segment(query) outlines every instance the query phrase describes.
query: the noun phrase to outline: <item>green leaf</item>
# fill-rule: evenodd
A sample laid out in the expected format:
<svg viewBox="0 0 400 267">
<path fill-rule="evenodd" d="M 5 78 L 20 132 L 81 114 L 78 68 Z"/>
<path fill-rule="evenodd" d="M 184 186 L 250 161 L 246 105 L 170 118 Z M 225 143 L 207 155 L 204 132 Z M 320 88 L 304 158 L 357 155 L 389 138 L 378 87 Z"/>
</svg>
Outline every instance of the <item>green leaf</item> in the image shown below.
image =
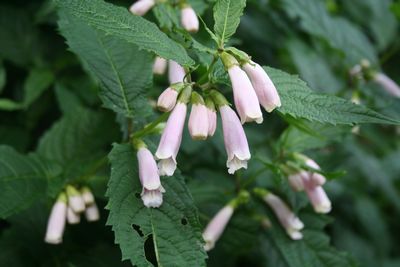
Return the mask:
<svg viewBox="0 0 400 267">
<path fill-rule="evenodd" d="M 31 104 L 54 82 L 54 76 L 51 71 L 47 69 L 42 69 L 36 68 L 31 70 L 24 84 L 24 90 L 25 94 L 23 103 L 24 107 L 28 107 Z"/>
<path fill-rule="evenodd" d="M 119 7 L 101 0 L 55 0 L 64 17 L 68 17 L 71 21 L 78 18 L 94 28 L 101 31 L 105 34 L 125 40 L 130 43 L 136 44 L 140 48 L 153 52 L 164 58 L 174 60 L 182 65 L 189 66 L 194 64 L 193 60 L 189 57 L 183 47 L 167 37 L 167 35 L 160 31 L 156 25 L 139 16 L 133 15 L 125 8 Z"/>
<path fill-rule="evenodd" d="M 275 85 L 281 98 L 282 106 L 278 109 L 281 113 L 290 115 L 296 118 L 304 118 L 312 121 L 316 121 L 321 123 L 340 124 L 373 123 L 400 124 L 400 122 L 396 120 L 376 112 L 364 106 L 354 104 L 347 100 L 334 96 L 316 93 L 311 90 L 304 81 L 295 76 L 273 68 L 266 67 L 265 70 Z"/>
<path fill-rule="evenodd" d="M 301 240 L 294 241 L 288 238 L 286 234 L 275 218 L 271 216 L 271 219 L 273 226 L 269 232 L 268 235 L 272 243 L 280 253 L 283 260 L 287 265 L 289 267 L 308 266 L 329 267 L 335 267 L 339 266 L 344 267 L 352 267 L 357 266 L 357 263 L 346 253 L 339 251 L 330 245 L 329 237 L 322 232 L 323 228 L 326 224 L 326 219 L 317 217 L 321 215 L 308 215 L 301 218 L 305 223 L 305 229 L 303 230 L 304 238 Z"/>
<path fill-rule="evenodd" d="M 23 104 L 19 103 L 9 99 L 1 98 L 0 99 L 0 110 L 12 111 L 16 110 L 21 109 L 23 108 Z"/>
<path fill-rule="evenodd" d="M 146 252 L 153 249 L 156 256 L 157 266 L 205 266 L 206 255 L 202 247 L 203 243 L 201 236 L 196 207 L 181 175 L 176 173 L 173 177 L 166 177 L 161 180 L 166 191 L 163 204 L 160 208 L 152 209 L 144 207 L 140 195 L 142 188 L 139 181 L 136 156 L 131 145 L 119 145 L 115 144 L 109 156 L 111 164 L 111 176 L 106 195 L 110 198 L 107 207 L 110 211 L 107 224 L 112 226 L 115 236 L 115 242 L 120 245 L 123 260 L 130 260 L 132 264 L 139 267 L 152 265 L 146 256 Z"/>
<path fill-rule="evenodd" d="M 94 29 L 86 24 L 80 19 L 75 18 L 71 19 L 62 9 L 59 13 L 60 17 L 59 25 L 61 32 L 65 37 L 70 47 L 87 65 L 89 69 L 101 83 L 101 88 L 100 95 L 105 107 L 129 117 L 136 115 L 145 115 L 148 102 L 145 97 L 152 84 L 152 57 L 148 52 L 141 51 L 134 45 L 118 38 L 103 33 Z"/>
<path fill-rule="evenodd" d="M 300 24 L 304 31 L 312 35 L 320 38 L 328 42 L 331 47 L 340 51 L 345 55 L 346 62 L 351 66 L 358 63 L 363 59 L 368 59 L 373 63 L 377 63 L 377 59 L 376 54 L 371 44 L 367 38 L 359 29 L 346 19 L 339 17 L 332 17 L 327 11 L 323 1 L 317 0 L 283 0 L 284 8 L 289 15 L 294 18 L 300 18 Z"/>
<path fill-rule="evenodd" d="M 240 17 L 242 16 L 244 8 L 246 5 L 246 0 L 217 0 L 217 1 L 214 7 L 214 18 L 215 22 L 214 26 L 214 30 L 220 41 L 219 45 L 221 46 L 235 33 L 238 26 L 240 22 Z"/>
<path fill-rule="evenodd" d="M 7 146 L 0 146 L 0 186 L 1 190 L 0 199 L 0 218 L 5 218 L 30 206 L 35 201 L 44 196 L 47 188 L 46 172 L 44 168 L 40 165 L 38 161 L 30 157 L 22 155 L 17 152 L 12 148 Z"/>
</svg>

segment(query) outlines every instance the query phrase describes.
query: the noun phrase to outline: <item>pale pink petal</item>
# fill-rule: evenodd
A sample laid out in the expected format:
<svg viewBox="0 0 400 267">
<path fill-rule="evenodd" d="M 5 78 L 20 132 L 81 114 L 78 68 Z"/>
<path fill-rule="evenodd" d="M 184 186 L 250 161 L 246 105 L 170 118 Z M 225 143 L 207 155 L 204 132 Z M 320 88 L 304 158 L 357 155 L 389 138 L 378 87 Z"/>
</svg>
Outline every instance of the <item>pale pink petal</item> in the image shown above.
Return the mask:
<svg viewBox="0 0 400 267">
<path fill-rule="evenodd" d="M 187 6 L 182 9 L 181 10 L 181 22 L 184 29 L 190 32 L 197 32 L 199 29 L 199 21 L 195 12 L 192 7 L 188 6 Z"/>
<path fill-rule="evenodd" d="M 204 140 L 207 138 L 208 134 L 209 126 L 207 109 L 205 105 L 199 104 L 193 104 L 189 119 L 188 126 L 191 137 L 195 140 Z"/>
<path fill-rule="evenodd" d="M 130 9 L 129 7 L 130 12 L 136 15 L 141 16 L 145 15 L 155 4 L 155 0 L 138 0 L 138 1 L 131 5 Z"/>
<path fill-rule="evenodd" d="M 218 212 L 211 220 L 207 226 L 203 233 L 203 239 L 204 239 L 206 243 L 204 247 L 205 250 L 208 251 L 214 248 L 215 244 L 218 240 L 222 234 L 228 223 L 233 214 L 234 210 L 232 206 L 228 205 L 227 205 Z"/>
</svg>

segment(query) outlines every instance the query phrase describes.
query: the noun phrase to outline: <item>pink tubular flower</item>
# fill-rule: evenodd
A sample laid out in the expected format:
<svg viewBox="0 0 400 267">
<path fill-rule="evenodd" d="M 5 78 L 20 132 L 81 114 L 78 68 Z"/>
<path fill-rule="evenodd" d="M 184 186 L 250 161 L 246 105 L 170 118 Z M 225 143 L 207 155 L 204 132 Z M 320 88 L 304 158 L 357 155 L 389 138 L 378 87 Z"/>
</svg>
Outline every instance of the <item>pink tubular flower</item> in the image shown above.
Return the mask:
<svg viewBox="0 0 400 267">
<path fill-rule="evenodd" d="M 332 207 L 330 201 L 322 187 L 314 182 L 312 179 L 312 174 L 308 176 L 302 176 L 303 181 L 304 185 L 304 188 L 311 203 L 313 207 L 315 212 L 320 213 L 328 213 L 330 212 Z"/>
<path fill-rule="evenodd" d="M 169 60 L 169 70 L 168 75 L 170 84 L 181 83 L 184 81 L 184 76 L 185 78 L 186 73 L 183 67 L 181 66 L 176 62 L 172 60 Z"/>
<path fill-rule="evenodd" d="M 162 175 L 172 176 L 176 168 L 176 157 L 179 150 L 182 139 L 182 135 L 187 109 L 187 105 L 179 101 L 170 115 L 163 133 L 157 150 L 155 154 L 156 158 L 160 160 L 158 164 L 159 170 L 159 174 Z"/>
<path fill-rule="evenodd" d="M 227 161 L 228 173 L 234 174 L 236 170 L 243 168 L 247 169 L 247 162 L 251 157 L 246 136 L 243 128 L 237 116 L 233 110 L 227 105 L 224 105 L 218 108 L 221 114 L 223 131 L 225 147 L 228 157 Z"/>
<path fill-rule="evenodd" d="M 215 110 L 208 108 L 207 107 L 208 121 L 208 136 L 210 136 L 210 137 L 214 135 L 216 130 L 217 124 L 217 115 Z"/>
<path fill-rule="evenodd" d="M 321 185 L 325 184 L 326 180 L 325 176 L 322 175 L 316 172 L 310 172 L 309 174 L 312 181 L 317 185 Z M 313 160 L 309 158 L 306 158 L 305 164 L 309 167 L 316 170 L 320 170 L 320 166 Z"/>
<path fill-rule="evenodd" d="M 271 193 L 267 193 L 263 198 L 264 200 L 273 210 L 281 224 L 285 229 L 287 233 L 293 240 L 297 240 L 302 239 L 303 235 L 300 231 L 304 228 L 304 224 L 301 221 L 289 208 L 279 197 Z"/>
<path fill-rule="evenodd" d="M 153 73 L 159 75 L 161 75 L 165 73 L 167 66 L 167 60 L 163 58 L 157 56 L 155 59 L 153 66 Z"/>
<path fill-rule="evenodd" d="M 385 74 L 383 73 L 377 73 L 373 78 L 375 82 L 382 86 L 383 89 L 392 96 L 400 98 L 400 87 L 389 77 Z"/>
<path fill-rule="evenodd" d="M 62 243 L 63 234 L 64 232 L 67 213 L 67 198 L 65 194 L 61 193 L 58 198 L 51 211 L 48 221 L 46 233 L 45 238 L 45 242 L 51 244 L 58 244 Z"/>
<path fill-rule="evenodd" d="M 79 213 L 83 212 L 85 209 L 85 204 L 80 192 L 74 187 L 70 185 L 69 184 L 66 188 L 66 190 L 68 198 L 68 203 L 69 207 L 71 207 L 74 212 Z"/>
<path fill-rule="evenodd" d="M 177 90 L 176 90 L 171 87 L 169 87 L 161 93 L 159 97 L 157 102 L 157 106 L 160 111 L 167 112 L 171 111 L 174 107 L 176 103 L 178 95 L 178 94 Z"/>
<path fill-rule="evenodd" d="M 142 185 L 142 191 L 141 195 L 143 203 L 146 207 L 150 207 L 155 208 L 161 206 L 163 199 L 163 194 L 165 191 L 161 184 L 157 166 L 156 162 L 151 152 L 145 147 L 142 147 L 138 149 L 137 155 L 139 170 L 139 175 L 140 181 Z"/>
<path fill-rule="evenodd" d="M 138 1 L 131 5 L 130 9 L 129 7 L 130 12 L 136 15 L 141 16 L 145 15 L 155 4 L 155 0 L 138 0 Z"/>
<path fill-rule="evenodd" d="M 99 211 L 97 206 L 96 203 L 94 203 L 86 207 L 85 212 L 85 216 L 87 221 L 90 222 L 98 221 L 100 217 Z"/>
<path fill-rule="evenodd" d="M 250 61 L 250 62 L 243 65 L 244 70 L 249 77 L 254 88 L 257 96 L 260 103 L 264 108 L 268 112 L 272 112 L 276 107 L 280 107 L 281 103 L 279 95 L 274 85 L 269 77 L 262 67 L 258 64 L 254 62 Z"/>
<path fill-rule="evenodd" d="M 303 175 L 308 175 L 307 172 L 303 171 L 301 171 L 301 172 L 289 175 L 288 178 L 289 184 L 294 191 L 302 191 L 304 190 L 304 186 L 302 178 Z"/>
<path fill-rule="evenodd" d="M 80 221 L 80 214 L 74 212 L 71 208 L 72 207 L 68 207 L 67 210 L 67 220 L 69 224 L 78 224 Z"/>
<path fill-rule="evenodd" d="M 205 250 L 208 251 L 214 248 L 215 244 L 218 240 L 222 234 L 234 212 L 234 208 L 230 205 L 227 205 L 219 211 L 212 219 L 208 224 L 206 228 L 203 233 L 203 239 L 204 239 L 206 243 L 204 247 Z"/>
<path fill-rule="evenodd" d="M 199 21 L 196 14 L 194 10 L 191 6 L 186 6 L 181 9 L 181 23 L 184 29 L 190 32 L 197 32 L 199 29 Z"/>
<path fill-rule="evenodd" d="M 198 93 L 194 92 L 192 94 L 192 107 L 190 115 L 188 124 L 190 136 L 195 140 L 205 140 L 208 135 L 209 126 L 207 109 L 203 99 Z"/>
</svg>

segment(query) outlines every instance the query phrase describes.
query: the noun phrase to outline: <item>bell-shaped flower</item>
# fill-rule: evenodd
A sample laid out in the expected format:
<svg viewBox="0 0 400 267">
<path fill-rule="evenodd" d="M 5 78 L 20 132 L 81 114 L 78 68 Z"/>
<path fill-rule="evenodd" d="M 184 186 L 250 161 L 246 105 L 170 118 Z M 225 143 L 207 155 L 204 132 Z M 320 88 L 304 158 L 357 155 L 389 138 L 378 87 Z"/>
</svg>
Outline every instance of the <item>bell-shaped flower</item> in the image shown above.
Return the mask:
<svg viewBox="0 0 400 267">
<path fill-rule="evenodd" d="M 80 191 L 81 191 L 81 195 L 84 202 L 86 206 L 94 203 L 95 201 L 95 200 L 94 196 L 89 187 L 85 186 L 83 187 L 82 187 Z"/>
<path fill-rule="evenodd" d="M 281 103 L 279 95 L 273 83 L 267 74 L 262 67 L 258 64 L 254 62 L 250 61 L 250 62 L 244 64 L 243 67 L 244 70 L 250 79 L 260 103 L 264 108 L 268 112 L 272 112 L 276 107 L 280 107 Z"/>
<path fill-rule="evenodd" d="M 188 31 L 189 32 L 197 32 L 199 29 L 199 21 L 196 14 L 194 10 L 191 6 L 185 4 L 181 10 L 181 23 L 184 29 Z"/>
<path fill-rule="evenodd" d="M 303 235 L 302 235 L 301 231 L 304 227 L 304 225 L 300 219 L 292 212 L 285 202 L 284 202 L 277 196 L 269 192 L 262 197 L 266 203 L 271 207 L 278 219 L 281 224 L 291 238 L 291 239 L 296 240 L 302 239 Z"/>
<path fill-rule="evenodd" d="M 315 212 L 320 213 L 328 213 L 331 211 L 332 207 L 331 203 L 326 193 L 322 187 L 322 186 L 316 184 L 312 178 L 312 174 L 308 176 L 302 176 L 303 182 L 304 184 L 304 188 L 311 203 L 313 207 Z"/>
<path fill-rule="evenodd" d="M 80 215 L 79 213 L 75 213 L 70 206 L 69 208 L 68 206 L 67 211 L 67 220 L 69 224 L 76 224 L 80 223 Z"/>
<path fill-rule="evenodd" d="M 79 213 L 83 212 L 85 209 L 85 204 L 80 192 L 74 187 L 70 185 L 69 184 L 66 188 L 66 190 L 68 198 L 68 203 L 69 207 L 71 207 L 74 212 Z"/>
<path fill-rule="evenodd" d="M 56 202 L 53 206 L 48 220 L 46 233 L 45 238 L 46 243 L 54 244 L 58 244 L 62 243 L 62 240 L 65 227 L 67 212 L 67 198 L 65 193 L 61 193 L 58 198 Z"/>
<path fill-rule="evenodd" d="M 129 7 L 130 12 L 136 15 L 141 16 L 145 15 L 156 3 L 155 0 L 139 0 L 132 4 L 130 8 Z"/>
<path fill-rule="evenodd" d="M 232 56 L 225 52 L 220 55 L 224 64 L 224 65 L 228 72 L 232 86 L 235 105 L 241 119 L 242 123 L 254 121 L 258 123 L 262 123 L 263 118 L 258 99 L 255 91 L 252 85 L 250 80 L 246 74 L 239 66 L 239 64 L 236 59 Z"/>
<path fill-rule="evenodd" d="M 100 217 L 100 214 L 97 206 L 96 203 L 93 203 L 86 207 L 85 212 L 85 216 L 87 221 L 90 222 L 98 221 Z"/>
<path fill-rule="evenodd" d="M 384 90 L 389 94 L 395 97 L 400 98 L 400 89 L 399 85 L 395 83 L 392 79 L 385 74 L 383 73 L 376 73 L 373 78 L 374 81 L 380 85 L 381 85 Z"/>
<path fill-rule="evenodd" d="M 210 137 L 214 135 L 216 130 L 217 124 L 217 115 L 214 102 L 212 100 L 210 97 L 207 97 L 205 101 L 206 107 L 207 107 L 208 121 L 208 136 Z"/>
<path fill-rule="evenodd" d="M 156 162 L 151 152 L 144 146 L 143 146 L 138 149 L 137 155 L 139 170 L 139 175 L 140 181 L 142 185 L 142 191 L 141 196 L 143 203 L 146 207 L 150 207 L 154 208 L 158 207 L 162 204 L 163 198 L 163 194 L 165 191 L 161 184 L 157 166 Z"/>
<path fill-rule="evenodd" d="M 204 239 L 206 243 L 204 247 L 205 250 L 208 251 L 214 248 L 215 244 L 219 239 L 227 225 L 234 212 L 234 208 L 233 206 L 228 204 L 217 213 L 211 220 L 208 224 L 203 233 L 203 239 Z"/>
<path fill-rule="evenodd" d="M 197 140 L 204 140 L 207 138 L 209 129 L 208 114 L 203 98 L 197 92 L 192 92 L 191 102 L 192 104 L 192 108 L 190 114 L 188 125 L 190 135 L 191 135 L 192 139 Z"/>
<path fill-rule="evenodd" d="M 172 176 L 176 169 L 177 161 L 176 163 L 176 158 L 181 144 L 183 131 L 187 110 L 187 104 L 189 101 L 191 93 L 191 87 L 186 87 L 181 94 L 175 107 L 171 113 L 168 119 L 167 123 L 163 132 L 155 155 L 159 162 L 158 161 L 159 174 L 162 175 Z"/>
<path fill-rule="evenodd" d="M 161 57 L 157 56 L 155 59 L 153 66 L 153 73 L 159 75 L 163 75 L 165 72 L 167 68 L 167 64 L 168 64 L 167 60 Z"/>
<path fill-rule="evenodd" d="M 178 95 L 178 92 L 172 88 L 170 87 L 169 87 L 161 93 L 159 97 L 157 102 L 157 106 L 160 111 L 167 112 L 171 111 L 174 107 L 175 107 Z"/>
<path fill-rule="evenodd" d="M 238 170 L 242 168 L 247 169 L 247 162 L 251 157 L 247 140 L 243 127 L 240 122 L 235 112 L 227 105 L 222 105 L 219 109 L 221 115 L 224 140 L 225 147 L 228 157 L 226 165 L 227 165 L 229 174 L 234 174 Z"/>
<path fill-rule="evenodd" d="M 180 65 L 176 62 L 172 60 L 169 60 L 168 73 L 169 83 L 171 84 L 180 83 L 184 82 L 184 79 L 186 75 L 185 69 Z"/>
</svg>

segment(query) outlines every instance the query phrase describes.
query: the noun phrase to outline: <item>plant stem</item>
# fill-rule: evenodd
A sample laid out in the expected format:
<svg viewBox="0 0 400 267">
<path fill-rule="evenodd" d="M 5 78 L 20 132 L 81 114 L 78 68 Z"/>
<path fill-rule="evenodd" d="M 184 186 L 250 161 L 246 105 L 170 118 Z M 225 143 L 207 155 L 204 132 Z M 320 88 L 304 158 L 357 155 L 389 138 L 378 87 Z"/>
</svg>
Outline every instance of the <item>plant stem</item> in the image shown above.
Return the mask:
<svg viewBox="0 0 400 267">
<path fill-rule="evenodd" d="M 155 128 L 156 128 L 158 124 L 164 121 L 168 118 L 169 114 L 169 112 L 167 112 L 158 117 L 158 118 L 148 125 L 141 130 L 131 135 L 131 138 L 138 138 L 142 137 L 150 132 Z"/>
<path fill-rule="evenodd" d="M 207 71 L 198 81 L 199 85 L 200 84 L 206 81 L 207 80 L 209 75 L 213 69 L 213 68 L 216 63 L 218 59 L 218 56 L 214 55 L 213 59 Z"/>
</svg>

